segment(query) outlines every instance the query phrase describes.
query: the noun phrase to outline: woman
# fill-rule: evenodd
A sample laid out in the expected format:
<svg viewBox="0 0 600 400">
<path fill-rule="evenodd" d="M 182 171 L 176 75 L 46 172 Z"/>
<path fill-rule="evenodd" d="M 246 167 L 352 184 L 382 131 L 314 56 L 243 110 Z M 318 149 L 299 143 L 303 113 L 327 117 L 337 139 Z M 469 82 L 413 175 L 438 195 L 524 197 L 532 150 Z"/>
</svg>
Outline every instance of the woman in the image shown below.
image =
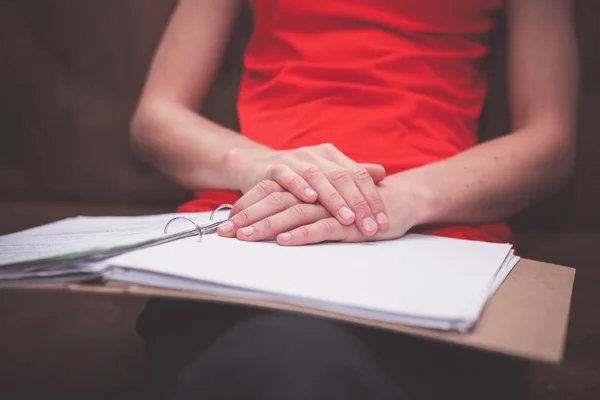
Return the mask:
<svg viewBox="0 0 600 400">
<path fill-rule="evenodd" d="M 571 175 L 575 151 L 576 52 L 569 0 L 322 0 L 318 1 L 251 0 L 255 20 L 254 31 L 244 57 L 245 70 L 237 104 L 241 133 L 230 131 L 197 114 L 219 63 L 242 1 L 238 0 L 180 0 L 158 49 L 131 126 L 136 147 L 169 178 L 198 194 L 196 199 L 180 207 L 180 211 L 208 211 L 225 202 L 236 203 L 229 220 L 219 228 L 219 235 L 251 241 L 275 237 L 280 245 L 300 245 L 330 240 L 343 241 L 377 240 L 400 237 L 409 231 L 487 241 L 513 241 L 503 219 L 563 187 Z M 472 387 L 463 378 L 482 383 L 494 377 L 477 356 L 421 344 L 416 352 L 411 340 L 318 319 L 228 306 L 152 301 L 141 317 L 137 328 L 148 343 L 151 371 L 161 397 L 171 392 L 175 398 L 424 398 L 457 394 L 464 398 Z M 500 138 L 477 144 L 477 125 L 486 91 L 486 58 L 490 50 L 490 35 L 502 12 L 507 16 L 510 101 L 514 131 Z M 433 385 L 410 385 L 425 380 Z"/>
</svg>

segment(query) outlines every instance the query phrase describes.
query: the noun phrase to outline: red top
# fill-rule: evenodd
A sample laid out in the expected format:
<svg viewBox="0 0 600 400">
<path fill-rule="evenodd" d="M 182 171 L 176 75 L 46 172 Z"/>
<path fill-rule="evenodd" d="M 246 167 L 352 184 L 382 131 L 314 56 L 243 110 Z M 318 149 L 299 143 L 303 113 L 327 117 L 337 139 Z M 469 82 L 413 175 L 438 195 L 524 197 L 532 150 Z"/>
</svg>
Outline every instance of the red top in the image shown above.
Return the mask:
<svg viewBox="0 0 600 400">
<path fill-rule="evenodd" d="M 329 142 L 357 162 L 380 163 L 391 174 L 452 156 L 476 144 L 479 117 L 486 90 L 485 60 L 489 50 L 489 37 L 501 8 L 501 0 L 249 0 L 254 10 L 255 29 L 245 53 L 245 70 L 239 95 L 238 110 L 242 135 L 275 149 L 289 149 Z M 506 242 L 511 240 L 510 232 L 504 223 L 474 227 L 448 227 L 428 233 L 473 239 Z M 239 193 L 198 192 L 198 198 L 180 207 L 180 211 L 209 210 L 225 202 L 235 202 Z"/>
</svg>

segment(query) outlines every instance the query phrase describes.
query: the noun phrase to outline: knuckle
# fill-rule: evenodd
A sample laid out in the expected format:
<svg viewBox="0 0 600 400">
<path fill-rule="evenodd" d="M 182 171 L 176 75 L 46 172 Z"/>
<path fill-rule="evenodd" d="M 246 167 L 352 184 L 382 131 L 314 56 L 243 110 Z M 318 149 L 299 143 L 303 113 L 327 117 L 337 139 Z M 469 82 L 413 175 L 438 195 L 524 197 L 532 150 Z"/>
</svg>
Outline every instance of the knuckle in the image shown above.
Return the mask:
<svg viewBox="0 0 600 400">
<path fill-rule="evenodd" d="M 286 199 L 283 192 L 273 192 L 267 196 L 268 201 L 273 205 L 275 206 L 279 206 L 283 204 L 284 204 Z"/>
<path fill-rule="evenodd" d="M 269 218 L 265 218 L 261 223 L 262 227 L 260 227 L 266 231 L 272 230 L 271 229 L 273 225 L 272 222 Z"/>
<path fill-rule="evenodd" d="M 360 197 L 356 199 L 350 204 L 349 204 L 351 209 L 356 210 L 365 210 L 369 208 L 369 204 L 366 199 L 362 198 L 364 197 Z"/>
<path fill-rule="evenodd" d="M 273 178 L 277 178 L 283 175 L 285 171 L 286 166 L 283 164 L 276 164 L 269 167 L 269 175 L 273 177 Z"/>
<path fill-rule="evenodd" d="M 327 199 L 329 203 L 337 204 L 339 203 L 343 203 L 343 199 L 340 194 L 336 191 L 334 191 L 326 196 Z"/>
<path fill-rule="evenodd" d="M 303 179 L 298 175 L 293 175 L 295 176 L 291 179 L 290 184 L 293 186 L 298 186 L 296 187 L 303 186 Z"/>
<path fill-rule="evenodd" d="M 309 229 L 305 226 L 301 227 L 300 226 L 297 230 L 297 236 L 298 236 L 303 239 L 309 239 L 311 235 Z"/>
<path fill-rule="evenodd" d="M 320 221 L 320 228 L 325 234 L 329 236 L 333 234 L 334 233 L 336 229 L 336 224 L 335 226 L 336 221 L 332 219 L 324 219 Z"/>
<path fill-rule="evenodd" d="M 371 175 L 370 174 L 367 170 L 363 168 L 359 168 L 353 172 L 353 180 L 358 181 L 370 180 L 371 179 Z"/>
<path fill-rule="evenodd" d="M 262 180 L 264 181 L 260 181 L 257 185 L 257 187 L 264 195 L 272 193 L 275 190 L 276 186 L 275 182 L 271 180 Z"/>
<path fill-rule="evenodd" d="M 249 212 L 246 210 L 241 210 L 241 211 L 237 213 L 235 217 L 238 221 L 238 222 L 243 224 L 247 223 L 251 220 L 251 216 Z"/>
<path fill-rule="evenodd" d="M 346 182 L 350 181 L 352 177 L 350 173 L 347 169 L 343 168 L 339 168 L 329 173 L 329 178 L 331 182 Z"/>
<path fill-rule="evenodd" d="M 317 147 L 327 152 L 329 152 L 337 150 L 334 145 L 328 142 L 320 144 Z"/>
<path fill-rule="evenodd" d="M 299 220 L 303 220 L 307 216 L 307 212 L 303 206 L 304 205 L 298 204 L 296 205 L 295 205 L 290 208 L 290 212 L 294 215 L 295 218 Z"/>
<path fill-rule="evenodd" d="M 306 168 L 302 174 L 305 179 L 310 180 L 321 178 L 324 175 L 322 171 L 316 166 L 312 166 L 307 168 Z"/>
<path fill-rule="evenodd" d="M 300 147 L 294 151 L 294 153 L 302 157 L 312 156 L 313 152 L 312 151 L 309 147 Z"/>
<path fill-rule="evenodd" d="M 381 197 L 378 193 L 375 193 L 369 196 L 369 202 L 373 207 L 380 208 L 384 207 L 383 199 Z"/>
</svg>

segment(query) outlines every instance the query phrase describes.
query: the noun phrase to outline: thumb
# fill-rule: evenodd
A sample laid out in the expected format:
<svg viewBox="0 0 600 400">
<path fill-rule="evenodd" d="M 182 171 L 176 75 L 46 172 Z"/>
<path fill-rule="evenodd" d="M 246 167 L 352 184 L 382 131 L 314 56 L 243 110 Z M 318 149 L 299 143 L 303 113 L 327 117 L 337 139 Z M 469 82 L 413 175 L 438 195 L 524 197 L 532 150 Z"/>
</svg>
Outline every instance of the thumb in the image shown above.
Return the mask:
<svg viewBox="0 0 600 400">
<path fill-rule="evenodd" d="M 377 164 L 365 163 L 361 163 L 360 165 L 365 168 L 370 175 L 374 182 L 377 183 L 381 181 L 385 178 L 386 174 L 385 168 L 381 165 Z"/>
</svg>

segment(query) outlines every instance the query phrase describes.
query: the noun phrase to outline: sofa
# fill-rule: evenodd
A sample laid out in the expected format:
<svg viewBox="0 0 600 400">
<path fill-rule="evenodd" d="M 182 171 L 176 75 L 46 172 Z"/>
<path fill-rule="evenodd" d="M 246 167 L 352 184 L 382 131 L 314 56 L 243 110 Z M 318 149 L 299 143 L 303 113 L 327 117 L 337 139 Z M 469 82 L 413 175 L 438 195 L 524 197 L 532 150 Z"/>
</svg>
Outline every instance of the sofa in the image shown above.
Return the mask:
<svg viewBox="0 0 600 400">
<path fill-rule="evenodd" d="M 0 137 L 0 235 L 74 215 L 134 215 L 169 212 L 192 195 L 163 178 L 153 168 L 139 161 L 130 149 L 128 133 L 130 120 L 151 58 L 176 0 L 111 0 L 55 0 L 51 2 L 12 0 L 0 2 L 0 111 L 2 126 Z M 513 217 L 510 222 L 516 233 L 518 250 L 525 257 L 577 268 L 564 361 L 559 365 L 533 363 L 528 366 L 529 399 L 600 399 L 600 161 L 600 26 L 600 1 L 581 0 L 576 3 L 577 33 L 580 47 L 581 81 L 578 134 L 579 138 L 577 167 L 570 185 L 561 192 Z M 147 300 L 143 298 L 26 291 L 0 290 L 0 399 L 48 398 L 125 399 L 143 398 L 145 383 L 143 347 L 134 330 L 135 319 Z M 236 127 L 235 103 L 241 69 L 241 53 L 252 30 L 251 14 L 247 8 L 243 12 L 213 88 L 201 112 L 217 122 L 232 128 Z M 498 47 L 490 59 L 490 90 L 480 124 L 481 141 L 504 134 L 510 129 L 506 102 L 503 34 L 498 29 Z"/>
</svg>

